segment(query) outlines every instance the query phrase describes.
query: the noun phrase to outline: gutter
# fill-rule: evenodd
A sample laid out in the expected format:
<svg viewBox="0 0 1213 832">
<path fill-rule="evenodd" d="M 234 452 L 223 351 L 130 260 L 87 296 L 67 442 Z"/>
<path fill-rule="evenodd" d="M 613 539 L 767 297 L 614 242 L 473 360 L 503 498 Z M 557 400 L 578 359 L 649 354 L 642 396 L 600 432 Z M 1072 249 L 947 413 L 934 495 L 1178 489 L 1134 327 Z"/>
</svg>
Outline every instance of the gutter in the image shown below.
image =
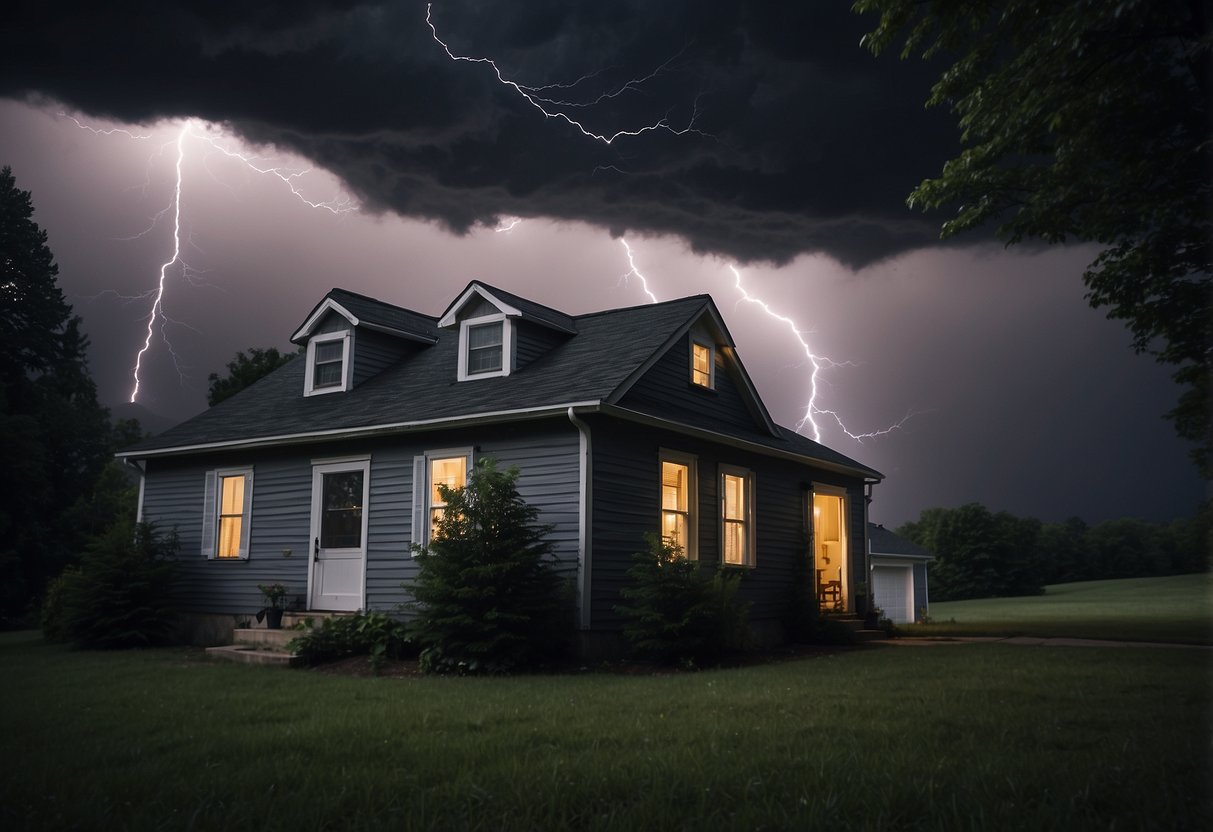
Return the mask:
<svg viewBox="0 0 1213 832">
<path fill-rule="evenodd" d="M 353 439 L 405 433 L 439 427 L 456 427 L 557 417 L 565 414 L 566 410 L 576 408 L 586 413 L 599 409 L 600 403 L 595 400 L 568 404 L 512 410 L 376 425 L 359 428 L 344 428 L 296 433 L 239 440 L 232 440 L 141 450 L 118 452 L 115 457 L 122 460 L 201 453 L 232 449 L 252 449 L 321 442 L 337 439 Z"/>
<path fill-rule="evenodd" d="M 579 487 L 578 510 L 578 597 L 579 624 L 582 630 L 590 630 L 591 623 L 592 535 L 588 527 L 592 520 L 592 439 L 589 425 L 577 417 L 574 405 L 567 409 L 567 417 L 579 432 Z"/>
<path fill-rule="evenodd" d="M 126 458 L 119 455 L 123 463 L 137 471 L 139 478 L 139 486 L 136 523 L 143 523 L 145 486 L 146 478 L 146 463 L 141 460 L 134 460 L 130 458 Z"/>
</svg>

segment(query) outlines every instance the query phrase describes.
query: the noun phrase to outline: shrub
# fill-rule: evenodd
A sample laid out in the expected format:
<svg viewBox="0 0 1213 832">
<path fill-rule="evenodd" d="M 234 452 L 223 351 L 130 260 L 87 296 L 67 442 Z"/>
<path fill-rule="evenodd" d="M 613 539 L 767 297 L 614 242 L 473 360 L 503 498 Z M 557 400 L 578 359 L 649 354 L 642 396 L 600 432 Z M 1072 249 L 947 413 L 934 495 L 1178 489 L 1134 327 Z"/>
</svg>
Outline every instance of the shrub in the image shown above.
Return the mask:
<svg viewBox="0 0 1213 832">
<path fill-rule="evenodd" d="M 648 549 L 633 555 L 633 565 L 627 572 L 632 584 L 620 592 L 628 603 L 615 606 L 616 612 L 628 619 L 623 632 L 635 655 L 664 663 L 702 664 L 716 660 L 726 653 L 745 649 L 748 645 L 748 604 L 735 601 L 743 575 L 703 565 L 684 557 L 680 548 L 655 535 L 647 535 Z"/>
<path fill-rule="evenodd" d="M 407 636 L 406 625 L 381 612 L 358 613 L 350 616 L 337 616 L 324 620 L 318 628 L 309 619 L 304 633 L 290 642 L 289 649 L 301 656 L 310 665 L 354 655 L 370 655 L 373 669 L 377 672 L 387 658 L 400 658 L 410 654 L 412 646 Z"/>
<path fill-rule="evenodd" d="M 93 539 L 86 548 L 78 570 L 64 572 L 58 583 L 56 604 L 62 603 L 62 629 L 58 632 L 52 609 L 52 633 L 59 632 L 79 647 L 98 649 L 145 646 L 168 642 L 175 613 L 172 592 L 177 569 L 173 556 L 178 548 L 176 532 L 160 533 L 152 523 L 136 523 L 124 518 Z"/>
<path fill-rule="evenodd" d="M 421 649 L 421 667 L 424 672 L 469 674 L 510 672 L 547 663 L 566 651 L 573 622 L 565 584 L 548 559 L 552 545 L 545 538 L 552 527 L 536 524 L 538 509 L 525 503 L 516 490 L 517 468 L 499 471 L 491 458 L 477 463 L 465 488 L 439 488 L 446 505 L 429 546 L 415 548 L 420 573 L 408 587 L 416 601 L 410 605 L 417 612 L 408 632 Z"/>
</svg>

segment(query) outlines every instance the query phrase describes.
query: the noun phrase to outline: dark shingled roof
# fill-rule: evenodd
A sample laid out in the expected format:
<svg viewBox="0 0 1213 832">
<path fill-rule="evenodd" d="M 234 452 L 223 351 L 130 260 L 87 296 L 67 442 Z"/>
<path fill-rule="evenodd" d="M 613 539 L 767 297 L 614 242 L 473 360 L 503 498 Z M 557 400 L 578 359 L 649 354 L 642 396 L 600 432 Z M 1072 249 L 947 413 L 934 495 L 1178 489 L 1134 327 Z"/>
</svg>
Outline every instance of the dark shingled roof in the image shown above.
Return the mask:
<svg viewBox="0 0 1213 832">
<path fill-rule="evenodd" d="M 572 334 L 577 332 L 575 320 L 572 316 L 498 288 L 479 280 L 474 280 L 463 291 L 473 285 L 479 285 L 503 302 L 518 309 L 524 319 L 528 319 L 552 328 Z"/>
<path fill-rule="evenodd" d="M 178 426 L 124 450 L 122 455 L 137 457 L 146 452 L 332 431 L 353 431 L 410 422 L 428 422 L 577 403 L 606 402 L 636 370 L 658 355 L 675 335 L 713 306 L 710 296 L 700 295 L 654 304 L 587 314 L 568 319 L 569 328 L 577 333 L 508 376 L 457 382 L 458 331 L 437 329 L 436 319 L 334 288 L 328 295 L 362 320 L 433 335 L 437 343 L 421 349 L 345 393 L 304 397 L 305 360 L 294 360 L 237 394 Z M 788 453 L 813 458 L 877 478 L 881 474 L 831 449 L 782 427 L 774 437 L 755 424 L 753 431 L 726 429 L 729 436 Z M 522 298 L 485 286 L 504 302 L 514 304 Z"/>
<path fill-rule="evenodd" d="M 432 341 L 439 337 L 437 319 L 341 288 L 334 288 L 310 311 L 305 320 L 311 317 L 325 300 L 332 299 L 359 319 L 360 323 L 374 328 L 387 329 L 410 334 Z"/>
<path fill-rule="evenodd" d="M 924 548 L 913 542 L 897 535 L 878 524 L 868 523 L 870 553 L 875 554 L 883 554 L 933 558 L 932 554 Z"/>
</svg>

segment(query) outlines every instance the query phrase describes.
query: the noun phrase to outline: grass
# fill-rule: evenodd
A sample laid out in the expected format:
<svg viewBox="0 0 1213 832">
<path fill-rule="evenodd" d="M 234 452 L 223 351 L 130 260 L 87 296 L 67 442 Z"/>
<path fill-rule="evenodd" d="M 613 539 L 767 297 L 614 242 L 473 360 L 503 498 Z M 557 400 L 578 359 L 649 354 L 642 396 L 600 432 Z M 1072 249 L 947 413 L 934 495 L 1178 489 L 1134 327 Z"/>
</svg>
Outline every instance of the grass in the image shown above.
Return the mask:
<svg viewBox="0 0 1213 832">
<path fill-rule="evenodd" d="M 901 628 L 909 635 L 1016 635 L 1213 644 L 1213 572 L 1153 578 L 1110 580 L 1050 585 L 1042 596 L 931 603 L 930 614 L 934 623 Z"/>
<path fill-rule="evenodd" d="M 192 649 L 88 654 L 44 644 L 33 634 L 0 635 L 0 738 L 0 829 L 46 829 L 656 829 L 1201 829 L 1213 822 L 1209 793 L 1210 667 L 1206 651 L 1137 648 L 1049 650 L 996 644 L 871 647 L 740 669 L 662 676 L 579 675 L 490 679 L 365 679 L 207 662 Z"/>
</svg>

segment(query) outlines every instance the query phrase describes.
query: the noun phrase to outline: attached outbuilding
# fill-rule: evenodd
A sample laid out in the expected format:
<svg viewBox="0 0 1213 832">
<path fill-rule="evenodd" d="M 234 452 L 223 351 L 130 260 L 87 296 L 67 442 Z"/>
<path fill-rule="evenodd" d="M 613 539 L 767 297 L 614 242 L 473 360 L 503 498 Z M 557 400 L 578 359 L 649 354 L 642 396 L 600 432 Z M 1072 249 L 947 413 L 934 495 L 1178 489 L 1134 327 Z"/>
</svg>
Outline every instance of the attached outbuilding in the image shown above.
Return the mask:
<svg viewBox="0 0 1213 832">
<path fill-rule="evenodd" d="M 927 565 L 935 557 L 922 547 L 886 529 L 880 524 L 868 523 L 868 538 L 871 569 L 871 581 L 875 602 L 893 623 L 912 623 L 922 620 L 928 613 L 929 603 Z"/>
</svg>

